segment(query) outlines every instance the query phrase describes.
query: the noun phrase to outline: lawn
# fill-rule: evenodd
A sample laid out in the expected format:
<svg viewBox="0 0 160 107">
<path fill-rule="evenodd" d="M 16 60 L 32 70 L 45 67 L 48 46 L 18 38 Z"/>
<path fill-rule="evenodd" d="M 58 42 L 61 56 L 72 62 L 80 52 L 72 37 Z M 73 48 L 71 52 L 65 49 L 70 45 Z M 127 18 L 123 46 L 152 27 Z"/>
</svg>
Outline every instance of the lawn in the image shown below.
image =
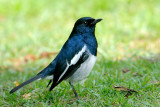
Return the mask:
<svg viewBox="0 0 160 107">
<path fill-rule="evenodd" d="M 1 80 L 0 89 L 0 106 L 127 106 L 160 106 L 160 26 L 160 0 L 89 0 L 84 1 L 80 0 L 37 0 L 0 0 L 0 82 Z M 46 87 L 49 80 L 44 80 L 35 82 L 26 86 L 12 95 L 8 94 L 12 88 L 35 75 L 39 72 L 51 62 L 57 54 L 67 39 L 73 27 L 75 21 L 79 18 L 85 16 L 89 16 L 95 18 L 101 18 L 104 20 L 96 25 L 96 35 L 98 43 L 98 55 L 96 64 L 84 84 L 77 84 L 75 87 L 81 100 L 76 100 L 69 84 L 64 81 L 51 92 L 50 93 Z M 132 92 L 133 89 L 137 92 Z"/>
</svg>

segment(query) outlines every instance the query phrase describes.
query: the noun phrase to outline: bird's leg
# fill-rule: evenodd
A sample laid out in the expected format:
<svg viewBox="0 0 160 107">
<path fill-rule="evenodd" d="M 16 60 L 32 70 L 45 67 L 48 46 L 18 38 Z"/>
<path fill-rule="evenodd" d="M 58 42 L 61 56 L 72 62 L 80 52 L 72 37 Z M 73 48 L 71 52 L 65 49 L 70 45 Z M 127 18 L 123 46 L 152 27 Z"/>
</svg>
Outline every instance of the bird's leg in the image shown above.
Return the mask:
<svg viewBox="0 0 160 107">
<path fill-rule="evenodd" d="M 47 86 L 47 89 L 48 87 L 52 81 L 53 80 L 50 80 Z"/>
<path fill-rule="evenodd" d="M 77 93 L 72 83 L 70 82 L 69 81 L 70 86 L 71 86 L 76 98 L 79 100 L 78 94 Z"/>
</svg>

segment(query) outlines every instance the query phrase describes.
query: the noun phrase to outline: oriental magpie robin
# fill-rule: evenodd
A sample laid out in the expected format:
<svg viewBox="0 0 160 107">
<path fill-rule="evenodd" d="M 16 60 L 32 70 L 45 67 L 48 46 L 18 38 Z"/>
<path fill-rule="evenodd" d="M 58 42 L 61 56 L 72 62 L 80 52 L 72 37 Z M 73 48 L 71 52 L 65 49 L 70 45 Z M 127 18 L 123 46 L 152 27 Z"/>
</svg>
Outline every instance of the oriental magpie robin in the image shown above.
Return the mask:
<svg viewBox="0 0 160 107">
<path fill-rule="evenodd" d="M 39 73 L 34 77 L 26 81 L 18 86 L 14 88 L 10 91 L 10 94 L 13 93 L 24 86 L 36 80 L 45 79 L 45 78 L 50 79 L 49 84 L 48 83 L 47 88 L 52 82 L 52 84 L 49 90 L 51 91 L 51 90 L 64 80 L 67 80 L 71 86 L 74 92 L 76 98 L 79 99 L 76 91 L 73 85 L 74 82 L 79 82 L 77 81 L 83 80 L 88 76 L 94 65 L 96 61 L 97 51 L 97 45 L 98 47 L 97 41 L 95 35 L 95 25 L 103 19 L 96 19 L 89 17 L 84 17 L 77 20 L 71 33 L 68 39 L 63 46 L 60 52 L 59 53 L 51 63 Z"/>
</svg>

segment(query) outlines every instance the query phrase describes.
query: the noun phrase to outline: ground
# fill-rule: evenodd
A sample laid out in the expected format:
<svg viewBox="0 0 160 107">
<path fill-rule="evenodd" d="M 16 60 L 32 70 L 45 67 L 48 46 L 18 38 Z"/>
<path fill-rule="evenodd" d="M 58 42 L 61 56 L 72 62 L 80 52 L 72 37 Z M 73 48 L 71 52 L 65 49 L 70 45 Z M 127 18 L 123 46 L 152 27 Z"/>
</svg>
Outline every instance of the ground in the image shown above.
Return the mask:
<svg viewBox="0 0 160 107">
<path fill-rule="evenodd" d="M 0 89 L 0 106 L 128 106 L 159 106 L 160 104 L 160 56 L 160 25 L 159 21 L 160 17 L 160 0 L 111 0 L 89 0 L 85 1 L 75 0 L 53 0 L 55 1 L 47 0 L 0 0 L 0 70 L 0 82 L 1 80 Z M 89 16 L 95 18 L 101 18 L 104 20 L 97 24 L 95 33 L 98 41 L 98 55 L 96 64 L 84 84 L 76 84 L 75 87 L 81 100 L 76 100 L 71 88 L 68 83 L 64 81 L 53 90 L 50 93 L 46 87 L 48 80 L 38 81 L 28 85 L 10 96 L 9 92 L 12 88 L 35 75 L 51 62 L 60 50 L 62 46 L 67 39 L 73 27 L 75 21 L 79 18 L 85 16 Z"/>
</svg>

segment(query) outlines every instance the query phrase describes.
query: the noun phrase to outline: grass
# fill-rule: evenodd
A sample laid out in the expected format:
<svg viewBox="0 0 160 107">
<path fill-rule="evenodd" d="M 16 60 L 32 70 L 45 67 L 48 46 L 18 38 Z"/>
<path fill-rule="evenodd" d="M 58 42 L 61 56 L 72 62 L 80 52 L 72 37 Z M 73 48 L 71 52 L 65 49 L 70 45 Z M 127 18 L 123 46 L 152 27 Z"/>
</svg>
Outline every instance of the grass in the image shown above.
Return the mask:
<svg viewBox="0 0 160 107">
<path fill-rule="evenodd" d="M 111 0 L 113 1 L 105 0 L 84 1 L 76 0 L 61 1 L 41 0 L 37 1 L 29 0 L 0 0 L 0 69 L 0 82 L 1 80 L 0 89 L 0 106 L 160 106 L 160 89 L 159 85 L 160 65 L 159 55 L 160 51 L 160 30 L 159 32 L 160 25 L 159 20 L 160 18 L 159 11 L 160 13 L 159 0 L 140 0 L 142 1 L 134 0 Z M 85 83 L 74 85 L 80 97 L 79 101 L 76 100 L 72 91 L 68 83 L 64 81 L 51 92 L 50 93 L 46 87 L 48 81 L 46 80 L 35 82 L 29 85 L 12 95 L 8 93 L 15 85 L 23 82 L 36 74 L 51 62 L 68 37 L 74 24 L 77 19 L 84 16 L 90 16 L 96 18 L 103 18 L 104 20 L 96 26 L 96 36 L 99 44 L 98 51 L 98 58 L 96 64 Z M 139 93 L 132 93 L 130 96 L 126 97 L 127 92 L 115 90 L 114 86 L 121 86 L 136 90 Z M 125 69 L 129 69 L 127 73 L 121 72 Z"/>
</svg>

